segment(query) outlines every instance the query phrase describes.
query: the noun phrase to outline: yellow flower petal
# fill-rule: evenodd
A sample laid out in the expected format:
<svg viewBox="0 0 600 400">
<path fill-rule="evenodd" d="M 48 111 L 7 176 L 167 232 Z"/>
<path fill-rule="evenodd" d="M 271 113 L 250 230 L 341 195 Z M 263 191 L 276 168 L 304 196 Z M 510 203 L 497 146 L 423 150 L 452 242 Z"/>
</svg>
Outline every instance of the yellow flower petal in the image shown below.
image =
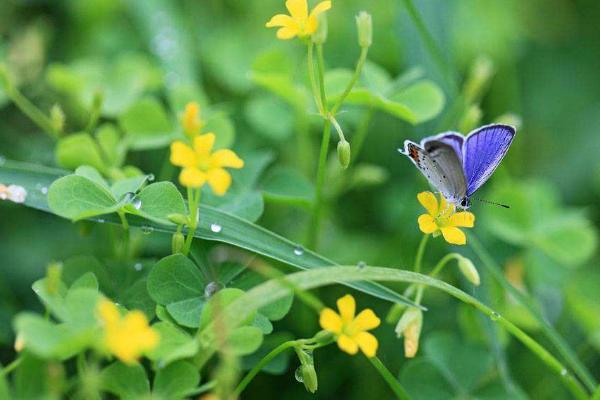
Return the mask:
<svg viewBox="0 0 600 400">
<path fill-rule="evenodd" d="M 319 322 L 321 327 L 322 328 L 333 333 L 340 334 L 342 330 L 342 320 L 340 316 L 333 310 L 329 308 L 324 308 L 320 314 Z"/>
<path fill-rule="evenodd" d="M 112 302 L 106 299 L 102 299 L 98 304 L 97 309 L 98 313 L 104 324 L 109 324 L 114 323 L 120 319 L 120 314 L 118 309 L 116 305 Z"/>
<path fill-rule="evenodd" d="M 423 214 L 419 216 L 418 220 L 419 228 L 423 233 L 428 234 L 432 233 L 438 229 L 438 227 L 436 224 L 434 219 L 431 215 L 427 214 Z"/>
<path fill-rule="evenodd" d="M 427 211 L 431 216 L 436 217 L 439 211 L 438 207 L 438 203 L 437 199 L 433 193 L 429 192 L 421 192 L 416 196 L 419 202 Z"/>
<path fill-rule="evenodd" d="M 323 1 L 316 6 L 311 12 L 308 18 L 304 31 L 304 33 L 309 35 L 317 31 L 318 24 L 318 18 L 317 20 L 318 15 L 331 8 L 331 1 Z"/>
<path fill-rule="evenodd" d="M 282 14 L 278 14 L 274 16 L 266 23 L 266 27 L 270 28 L 271 27 L 296 27 L 297 29 L 297 24 L 294 20 L 293 18 L 288 15 Z"/>
<path fill-rule="evenodd" d="M 349 354 L 353 355 L 357 353 L 358 351 L 358 345 L 356 342 L 346 335 L 343 335 L 343 334 L 338 337 L 337 342 L 338 345 L 341 350 Z"/>
<path fill-rule="evenodd" d="M 207 179 L 207 174 L 201 171 L 195 167 L 188 168 L 184 168 L 181 172 L 179 176 L 179 180 L 182 185 L 186 187 L 194 188 L 198 188 L 204 185 Z"/>
<path fill-rule="evenodd" d="M 277 31 L 276 35 L 278 39 L 286 40 L 291 39 L 298 35 L 300 31 L 296 28 L 292 28 L 284 27 L 282 28 L 281 28 Z"/>
<path fill-rule="evenodd" d="M 352 296 L 348 294 L 342 297 L 337 300 L 337 306 L 340 313 L 341 318 L 344 324 L 348 324 L 352 322 L 354 318 L 356 305 L 355 300 Z"/>
<path fill-rule="evenodd" d="M 214 133 L 211 132 L 209 133 L 197 136 L 194 139 L 194 150 L 198 156 L 205 156 L 210 154 L 216 138 Z"/>
<path fill-rule="evenodd" d="M 466 244 L 466 235 L 459 229 L 455 227 L 445 227 L 440 229 L 444 238 L 448 243 L 458 245 L 462 245 Z"/>
<path fill-rule="evenodd" d="M 210 170 L 206 173 L 208 182 L 212 189 L 214 193 L 220 196 L 224 195 L 230 186 L 232 180 L 231 176 L 228 172 L 221 168 L 215 168 Z"/>
<path fill-rule="evenodd" d="M 286 0 L 286 6 L 292 18 L 293 18 L 300 23 L 302 23 L 307 20 L 308 14 L 308 9 L 307 0 Z"/>
<path fill-rule="evenodd" d="M 405 329 L 404 334 L 404 347 L 405 357 L 409 358 L 413 358 L 416 354 L 418 350 L 419 345 L 419 341 L 421 329 L 421 324 L 417 322 L 413 322 Z"/>
<path fill-rule="evenodd" d="M 226 167 L 238 169 L 244 167 L 244 161 L 238 157 L 236 153 L 231 150 L 227 149 L 223 149 L 215 152 L 211 155 L 210 162 L 211 167 L 216 168 Z"/>
<path fill-rule="evenodd" d="M 199 116 L 200 112 L 200 108 L 197 102 L 190 102 L 186 104 L 184 112 L 181 118 L 181 122 L 183 127 L 184 132 L 187 136 L 192 137 L 198 134 L 202 126 L 202 122 Z"/>
<path fill-rule="evenodd" d="M 364 309 L 355 318 L 352 323 L 352 327 L 358 331 L 364 331 L 373 329 L 380 325 L 380 320 L 371 309 Z"/>
<path fill-rule="evenodd" d="M 453 214 L 450 218 L 450 225 L 458 227 L 465 227 L 472 228 L 474 225 L 475 217 L 473 213 L 467 212 L 460 212 Z"/>
<path fill-rule="evenodd" d="M 194 151 L 191 147 L 184 143 L 180 141 L 176 141 L 171 144 L 170 161 L 173 165 L 183 167 L 193 167 L 196 163 L 196 155 Z"/>
<path fill-rule="evenodd" d="M 378 346 L 378 342 L 375 336 L 367 332 L 360 332 L 354 338 L 362 352 L 368 357 L 370 358 L 375 356 L 377 351 Z"/>
<path fill-rule="evenodd" d="M 317 16 L 323 12 L 328 10 L 332 7 L 331 1 L 327 0 L 328 1 L 323 1 L 316 5 L 313 9 L 310 14 L 312 16 Z"/>
</svg>

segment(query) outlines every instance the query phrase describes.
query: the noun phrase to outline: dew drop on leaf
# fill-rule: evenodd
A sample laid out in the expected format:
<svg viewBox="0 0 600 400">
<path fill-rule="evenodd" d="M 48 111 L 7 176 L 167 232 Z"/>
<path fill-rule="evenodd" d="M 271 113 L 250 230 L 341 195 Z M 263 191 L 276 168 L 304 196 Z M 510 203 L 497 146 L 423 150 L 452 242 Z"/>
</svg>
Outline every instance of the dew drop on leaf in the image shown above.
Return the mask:
<svg viewBox="0 0 600 400">
<path fill-rule="evenodd" d="M 141 228 L 142 233 L 146 235 L 147 235 L 151 234 L 154 230 L 154 228 L 152 226 L 148 225 L 143 225 Z"/>
<path fill-rule="evenodd" d="M 135 198 L 133 201 L 133 206 L 136 210 L 140 210 L 142 206 L 142 200 L 139 198 Z"/>
<path fill-rule="evenodd" d="M 294 253 L 296 256 L 300 256 L 304 254 L 304 248 L 301 246 L 299 245 L 294 248 Z"/>
<path fill-rule="evenodd" d="M 155 175 L 153 174 L 148 174 L 147 177 L 148 182 L 151 182 L 155 180 Z"/>
<path fill-rule="evenodd" d="M 222 230 L 222 226 L 216 223 L 212 223 L 210 226 L 210 230 L 215 233 L 220 233 Z"/>
<path fill-rule="evenodd" d="M 144 266 L 140 263 L 135 263 L 134 265 L 134 269 L 137 271 L 141 271 L 143 267 Z"/>
<path fill-rule="evenodd" d="M 213 281 L 211 282 L 210 282 L 206 285 L 204 290 L 204 294 L 206 298 L 210 298 L 211 297 L 222 288 L 222 285 L 217 282 Z"/>
<path fill-rule="evenodd" d="M 493 312 L 490 316 L 490 317 L 492 321 L 496 321 L 500 319 L 501 317 L 499 313 L 495 312 Z"/>
<path fill-rule="evenodd" d="M 357 264 L 357 268 L 360 269 L 364 269 L 366 267 L 366 263 L 363 261 L 359 261 Z"/>
<path fill-rule="evenodd" d="M 303 382 L 303 378 L 301 368 L 301 366 L 297 367 L 294 374 L 295 378 L 297 381 L 302 383 Z"/>
</svg>

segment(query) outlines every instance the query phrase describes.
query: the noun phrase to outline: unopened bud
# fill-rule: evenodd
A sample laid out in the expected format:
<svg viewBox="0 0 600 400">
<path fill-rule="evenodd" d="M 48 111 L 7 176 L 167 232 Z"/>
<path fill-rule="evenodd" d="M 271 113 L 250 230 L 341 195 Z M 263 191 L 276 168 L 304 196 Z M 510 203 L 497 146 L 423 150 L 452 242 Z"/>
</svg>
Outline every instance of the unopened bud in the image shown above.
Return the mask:
<svg viewBox="0 0 600 400">
<path fill-rule="evenodd" d="M 181 253 L 183 250 L 185 242 L 185 238 L 183 234 L 182 233 L 178 231 L 178 232 L 174 233 L 172 237 L 172 253 L 174 254 Z"/>
<path fill-rule="evenodd" d="M 370 14 L 362 10 L 356 17 L 356 21 L 358 33 L 358 43 L 361 48 L 367 48 L 371 46 L 372 42 L 372 18 Z"/>
<path fill-rule="evenodd" d="M 63 265 L 59 262 L 53 262 L 48 265 L 46 275 L 46 279 L 45 283 L 47 292 L 52 295 L 57 294 L 60 286 L 62 273 L 62 269 Z"/>
<path fill-rule="evenodd" d="M 405 357 L 409 358 L 413 358 L 416 354 L 418 350 L 420 336 L 423 320 L 423 315 L 421 310 L 412 306 L 406 310 L 397 325 L 395 331 L 398 337 L 404 336 L 404 347 Z"/>
<path fill-rule="evenodd" d="M 386 317 L 386 322 L 390 324 L 393 324 L 398 322 L 407 306 L 405 304 L 395 303 L 390 309 Z"/>
<path fill-rule="evenodd" d="M 25 345 L 25 341 L 22 333 L 18 333 L 15 340 L 14 344 L 14 348 L 16 352 L 20 352 L 24 349 Z"/>
<path fill-rule="evenodd" d="M 458 265 L 461 272 L 465 277 L 468 281 L 477 286 L 481 285 L 480 284 L 480 277 L 477 270 L 471 260 L 465 257 L 461 256 L 458 260 Z"/>
<path fill-rule="evenodd" d="M 55 130 L 56 131 L 62 133 L 64 129 L 65 123 L 65 115 L 62 109 L 59 104 L 54 104 L 51 109 L 50 112 L 50 118 L 52 122 L 52 125 Z"/>
<path fill-rule="evenodd" d="M 337 149 L 338 158 L 339 162 L 342 167 L 342 168 L 346 169 L 349 165 L 351 157 L 351 150 L 349 142 L 348 142 L 344 139 L 343 139 L 338 142 Z"/>
<path fill-rule="evenodd" d="M 167 216 L 168 220 L 172 222 L 177 225 L 188 225 L 189 223 L 189 218 L 185 215 L 177 213 L 172 213 L 174 214 L 170 214 Z"/>
<path fill-rule="evenodd" d="M 303 383 L 307 391 L 311 393 L 316 393 L 318 386 L 318 381 L 316 371 L 313 364 L 304 364 L 300 366 L 301 374 Z"/>
<path fill-rule="evenodd" d="M 322 13 L 317 16 L 317 30 L 313 33 L 312 38 L 313 43 L 319 45 L 324 44 L 327 38 L 328 31 L 328 27 L 326 13 Z"/>
<path fill-rule="evenodd" d="M 184 111 L 181 118 L 181 122 L 185 135 L 192 139 L 199 134 L 204 124 L 200 117 L 200 107 L 198 103 L 194 102 L 188 102 L 185 107 Z"/>
</svg>

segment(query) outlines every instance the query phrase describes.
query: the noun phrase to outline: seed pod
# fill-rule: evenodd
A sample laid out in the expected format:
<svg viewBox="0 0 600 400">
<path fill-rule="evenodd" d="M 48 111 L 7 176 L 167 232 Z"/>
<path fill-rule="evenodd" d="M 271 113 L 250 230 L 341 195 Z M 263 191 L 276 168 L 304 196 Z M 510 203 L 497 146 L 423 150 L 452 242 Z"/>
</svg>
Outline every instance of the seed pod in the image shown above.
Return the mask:
<svg viewBox="0 0 600 400">
<path fill-rule="evenodd" d="M 351 152 L 350 143 L 343 139 L 338 142 L 337 149 L 338 159 L 342 168 L 346 169 L 348 166 L 350 162 L 351 156 Z"/>
<path fill-rule="evenodd" d="M 372 18 L 370 14 L 362 10 L 356 17 L 356 21 L 358 33 L 358 43 L 361 48 L 367 48 L 371 46 L 372 42 Z"/>
</svg>

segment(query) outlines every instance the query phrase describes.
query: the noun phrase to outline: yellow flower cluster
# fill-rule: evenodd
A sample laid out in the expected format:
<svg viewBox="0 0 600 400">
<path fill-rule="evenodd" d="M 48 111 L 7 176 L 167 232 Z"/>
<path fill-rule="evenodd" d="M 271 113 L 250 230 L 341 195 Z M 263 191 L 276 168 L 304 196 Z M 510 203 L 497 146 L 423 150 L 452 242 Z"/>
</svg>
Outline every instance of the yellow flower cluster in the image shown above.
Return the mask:
<svg viewBox="0 0 600 400">
<path fill-rule="evenodd" d="M 356 305 L 354 297 L 350 295 L 346 295 L 336 301 L 339 314 L 329 308 L 324 308 L 320 314 L 320 324 L 322 328 L 332 333 L 336 336 L 337 344 L 341 350 L 352 355 L 356 354 L 359 349 L 369 358 L 375 356 L 378 346 L 378 342 L 375 336 L 367 332 L 379 326 L 380 320 L 371 309 L 365 309 L 355 316 Z"/>
<path fill-rule="evenodd" d="M 458 227 L 472 228 L 474 225 L 475 217 L 472 213 L 464 211 L 462 212 L 456 212 L 454 204 L 448 204 L 443 195 L 440 194 L 440 199 L 439 203 L 434 194 L 430 192 L 422 192 L 417 195 L 418 201 L 428 212 L 419 216 L 418 221 L 419 227 L 422 232 L 426 234 L 432 233 L 435 236 L 442 234 L 447 243 L 458 245 L 462 245 L 466 244 L 466 235 Z"/>
<path fill-rule="evenodd" d="M 223 149 L 212 152 L 216 137 L 214 133 L 199 134 L 203 124 L 199 118 L 200 110 L 196 103 L 188 103 L 182 118 L 183 131 L 191 138 L 192 146 L 178 140 L 171 144 L 170 160 L 173 165 L 183 167 L 178 179 L 182 185 L 189 188 L 200 188 L 207 182 L 215 194 L 220 196 L 224 195 L 230 186 L 232 180 L 231 175 L 223 168 L 242 168 L 244 163 L 233 150 Z"/>
<path fill-rule="evenodd" d="M 307 0 L 286 0 L 286 7 L 291 15 L 281 14 L 274 15 L 266 24 L 266 28 L 279 27 L 277 34 L 277 38 L 284 40 L 291 39 L 297 36 L 301 38 L 309 36 L 317 31 L 318 23 L 317 16 L 331 8 L 331 1 L 323 1 L 316 5 L 309 15 Z"/>
<path fill-rule="evenodd" d="M 132 364 L 136 362 L 143 353 L 150 351 L 156 347 L 160 339 L 158 333 L 149 326 L 147 318 L 142 312 L 137 310 L 131 311 L 122 317 L 116 305 L 112 302 L 106 299 L 102 299 L 98 304 L 97 309 L 98 315 L 103 327 L 104 346 L 109 351 L 126 364 Z"/>
</svg>

